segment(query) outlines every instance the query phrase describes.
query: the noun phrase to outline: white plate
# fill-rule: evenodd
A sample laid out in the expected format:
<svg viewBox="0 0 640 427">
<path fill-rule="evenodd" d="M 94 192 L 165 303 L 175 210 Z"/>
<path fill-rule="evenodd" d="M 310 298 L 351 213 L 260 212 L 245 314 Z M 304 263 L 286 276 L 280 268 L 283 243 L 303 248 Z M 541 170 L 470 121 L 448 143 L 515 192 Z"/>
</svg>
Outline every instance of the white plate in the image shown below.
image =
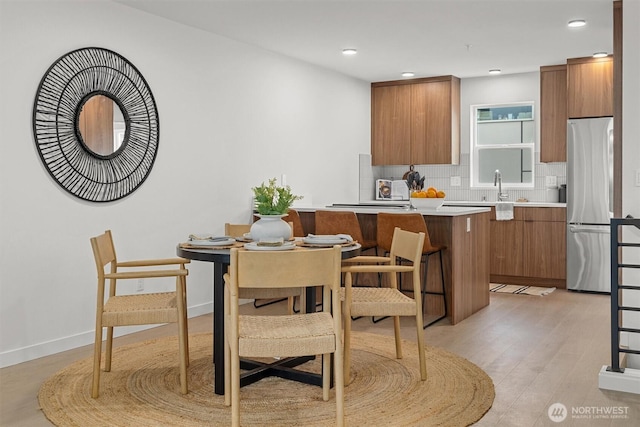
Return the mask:
<svg viewBox="0 0 640 427">
<path fill-rule="evenodd" d="M 347 243 L 347 239 L 341 238 L 335 236 L 329 235 L 316 235 L 312 237 L 307 237 L 303 238 L 303 242 L 307 244 L 327 245 L 342 244 Z"/>
<path fill-rule="evenodd" d="M 218 241 L 204 240 L 191 240 L 187 242 L 190 244 L 200 246 L 227 246 L 233 244 L 235 241 L 235 239 L 230 239 Z"/>
<path fill-rule="evenodd" d="M 257 242 L 250 242 L 252 243 L 247 243 L 243 246 L 248 250 L 263 251 L 281 251 L 294 249 L 296 247 L 295 243 L 287 242 L 280 246 L 258 246 Z"/>
</svg>

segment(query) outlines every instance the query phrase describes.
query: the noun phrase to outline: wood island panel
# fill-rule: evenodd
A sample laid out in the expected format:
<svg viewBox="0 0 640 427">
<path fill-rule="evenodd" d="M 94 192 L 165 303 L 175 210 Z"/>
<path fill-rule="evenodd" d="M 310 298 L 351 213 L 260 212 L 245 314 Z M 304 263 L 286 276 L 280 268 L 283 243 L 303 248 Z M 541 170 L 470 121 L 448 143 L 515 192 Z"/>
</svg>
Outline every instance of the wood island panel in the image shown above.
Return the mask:
<svg viewBox="0 0 640 427">
<path fill-rule="evenodd" d="M 444 245 L 448 248 L 443 251 L 443 261 L 447 307 L 447 316 L 452 324 L 458 323 L 489 304 L 490 248 L 490 212 L 482 212 L 465 215 L 451 216 L 424 215 L 432 244 Z M 439 255 L 432 255 L 429 261 L 427 285 L 429 290 L 439 292 L 441 287 Z M 377 212 L 370 213 L 357 213 L 364 237 L 375 239 L 377 224 Z M 425 307 L 425 319 L 440 315 L 442 311 L 442 299 L 438 296 L 427 296 Z M 307 211 L 299 213 L 306 232 L 314 233 L 314 229 L 308 229 L 314 222 L 314 212 Z M 361 274 L 356 281 L 360 284 L 378 286 L 378 275 L 367 275 Z M 411 287 L 410 277 L 403 278 L 403 290 Z M 467 233 L 467 218 L 470 223 L 470 231 Z"/>
</svg>

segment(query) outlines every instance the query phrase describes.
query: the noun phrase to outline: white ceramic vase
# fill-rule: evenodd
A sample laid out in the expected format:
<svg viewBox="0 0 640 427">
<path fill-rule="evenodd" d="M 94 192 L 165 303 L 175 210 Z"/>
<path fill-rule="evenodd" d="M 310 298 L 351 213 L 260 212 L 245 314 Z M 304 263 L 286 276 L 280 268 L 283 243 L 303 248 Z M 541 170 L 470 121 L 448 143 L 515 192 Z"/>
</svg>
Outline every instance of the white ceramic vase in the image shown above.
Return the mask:
<svg viewBox="0 0 640 427">
<path fill-rule="evenodd" d="M 292 231 L 290 225 L 282 219 L 286 215 L 264 215 L 256 214 L 260 219 L 251 225 L 250 234 L 253 241 L 260 241 L 260 239 L 272 239 L 282 237 L 285 241 L 291 238 Z"/>
</svg>

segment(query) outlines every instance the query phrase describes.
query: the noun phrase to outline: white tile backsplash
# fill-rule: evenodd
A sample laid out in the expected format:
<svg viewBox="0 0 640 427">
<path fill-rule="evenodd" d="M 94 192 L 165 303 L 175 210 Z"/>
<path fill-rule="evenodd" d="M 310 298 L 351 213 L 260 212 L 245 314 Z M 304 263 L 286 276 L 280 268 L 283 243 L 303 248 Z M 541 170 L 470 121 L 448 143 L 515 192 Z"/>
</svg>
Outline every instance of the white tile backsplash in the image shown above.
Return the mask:
<svg viewBox="0 0 640 427">
<path fill-rule="evenodd" d="M 446 192 L 448 200 L 457 201 L 482 201 L 484 197 L 489 202 L 497 199 L 497 189 L 470 189 L 469 154 L 462 152 L 459 165 L 416 165 L 415 170 L 425 177 L 425 187 L 433 186 Z M 361 154 L 359 160 L 360 174 L 359 201 L 369 201 L 375 199 L 375 179 L 400 179 L 409 170 L 409 166 L 371 166 L 371 156 L 367 154 Z M 546 175 L 556 176 L 558 186 L 566 183 L 566 163 L 535 163 L 534 189 L 510 189 L 506 185 L 506 191 L 509 196 L 509 200 L 514 201 L 520 198 L 524 198 L 534 202 L 544 202 L 546 194 Z M 450 182 L 450 176 L 461 176 L 461 186 L 451 187 Z M 536 153 L 536 159 L 540 155 Z"/>
</svg>

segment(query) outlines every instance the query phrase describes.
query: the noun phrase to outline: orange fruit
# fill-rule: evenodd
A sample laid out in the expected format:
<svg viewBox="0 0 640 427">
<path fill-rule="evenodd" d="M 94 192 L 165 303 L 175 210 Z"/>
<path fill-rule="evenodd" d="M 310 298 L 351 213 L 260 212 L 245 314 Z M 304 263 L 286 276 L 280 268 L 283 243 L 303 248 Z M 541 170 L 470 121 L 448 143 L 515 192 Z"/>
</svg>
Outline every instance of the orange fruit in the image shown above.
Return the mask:
<svg viewBox="0 0 640 427">
<path fill-rule="evenodd" d="M 446 195 L 444 191 L 440 190 L 441 191 L 437 191 L 437 198 L 445 198 Z"/>
<path fill-rule="evenodd" d="M 427 198 L 436 198 L 437 196 L 437 192 L 435 189 L 431 188 L 427 190 L 426 195 Z"/>
<path fill-rule="evenodd" d="M 434 187 L 430 187 L 425 191 L 430 192 L 428 191 L 433 190 L 435 192 L 437 192 L 437 189 Z"/>
</svg>

